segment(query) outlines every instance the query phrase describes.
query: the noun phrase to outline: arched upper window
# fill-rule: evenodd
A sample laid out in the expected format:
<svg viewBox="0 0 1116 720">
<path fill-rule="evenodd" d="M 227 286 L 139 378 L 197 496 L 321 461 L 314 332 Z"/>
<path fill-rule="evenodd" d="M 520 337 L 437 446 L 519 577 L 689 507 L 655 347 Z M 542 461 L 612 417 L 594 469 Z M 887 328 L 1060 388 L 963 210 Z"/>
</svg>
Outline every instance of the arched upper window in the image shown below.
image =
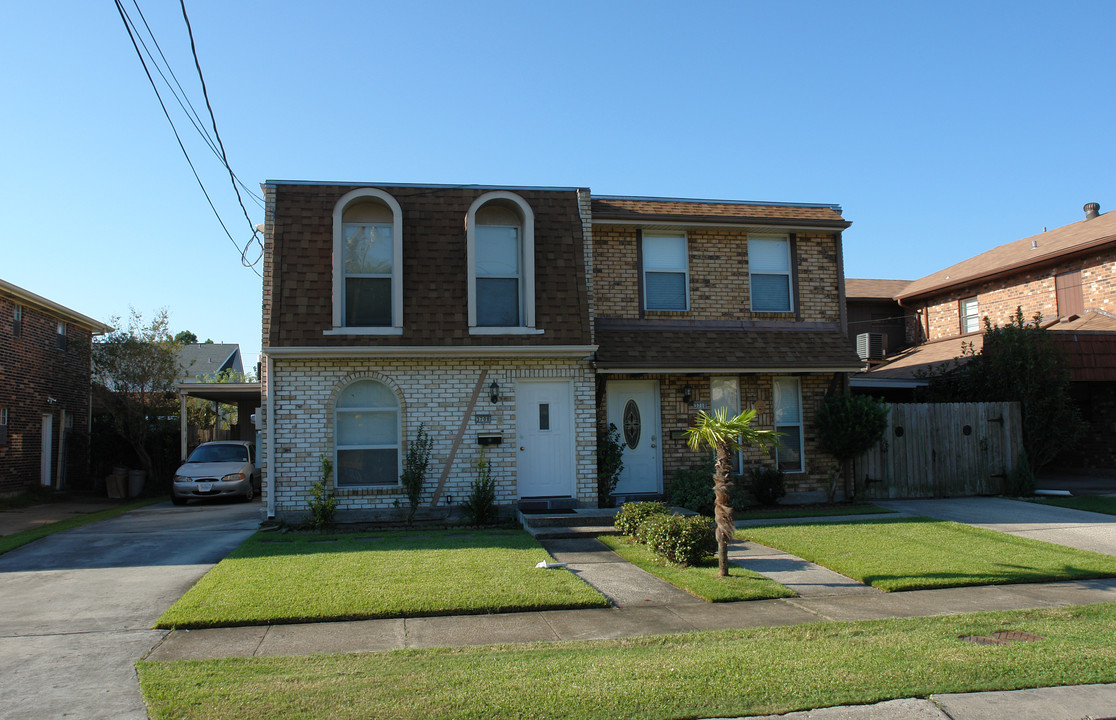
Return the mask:
<svg viewBox="0 0 1116 720">
<path fill-rule="evenodd" d="M 402 213 L 398 202 L 388 193 L 374 188 L 362 188 L 347 193 L 336 204 L 333 216 L 333 328 L 347 332 L 398 334 L 402 328 Z"/>
<path fill-rule="evenodd" d="M 530 207 L 519 195 L 504 191 L 493 191 L 480 196 L 470 207 L 467 217 L 469 324 L 471 333 L 534 332 L 535 319 L 534 256 L 534 216 Z"/>
<path fill-rule="evenodd" d="M 373 380 L 359 380 L 348 385 L 342 390 L 336 401 L 334 422 L 336 459 L 335 464 L 337 486 L 397 485 L 401 474 L 400 457 L 400 405 L 392 389 L 380 382 Z"/>
</svg>

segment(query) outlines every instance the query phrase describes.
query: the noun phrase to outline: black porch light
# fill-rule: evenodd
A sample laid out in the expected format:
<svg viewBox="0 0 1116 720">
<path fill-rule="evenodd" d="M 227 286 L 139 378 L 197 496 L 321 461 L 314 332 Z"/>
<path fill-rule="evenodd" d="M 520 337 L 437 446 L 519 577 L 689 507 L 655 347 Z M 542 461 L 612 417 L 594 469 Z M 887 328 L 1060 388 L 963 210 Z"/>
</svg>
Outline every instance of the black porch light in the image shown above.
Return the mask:
<svg viewBox="0 0 1116 720">
<path fill-rule="evenodd" d="M 490 401 L 494 404 L 499 402 L 500 398 L 499 390 L 500 390 L 498 383 L 494 380 L 489 387 L 490 397 Z"/>
<path fill-rule="evenodd" d="M 687 383 L 682 390 L 682 398 L 684 402 L 688 405 L 693 405 L 693 389 L 691 385 Z"/>
</svg>

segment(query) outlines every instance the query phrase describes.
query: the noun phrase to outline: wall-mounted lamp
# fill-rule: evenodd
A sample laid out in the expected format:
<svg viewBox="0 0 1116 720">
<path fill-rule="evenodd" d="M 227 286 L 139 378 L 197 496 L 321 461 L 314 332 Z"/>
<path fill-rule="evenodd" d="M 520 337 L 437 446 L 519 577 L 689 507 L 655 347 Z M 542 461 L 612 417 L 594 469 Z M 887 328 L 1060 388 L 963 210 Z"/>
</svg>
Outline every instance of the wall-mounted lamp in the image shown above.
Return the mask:
<svg viewBox="0 0 1116 720">
<path fill-rule="evenodd" d="M 445 497 L 446 505 L 448 506 L 452 506 L 452 495 L 447 493 Z"/>
<path fill-rule="evenodd" d="M 490 399 L 493 404 L 500 402 L 500 393 L 499 395 L 500 388 L 497 382 L 494 380 L 489 387 L 490 395 Z"/>
<path fill-rule="evenodd" d="M 684 402 L 688 405 L 693 405 L 693 389 L 690 384 L 686 384 L 682 391 L 682 398 Z"/>
</svg>

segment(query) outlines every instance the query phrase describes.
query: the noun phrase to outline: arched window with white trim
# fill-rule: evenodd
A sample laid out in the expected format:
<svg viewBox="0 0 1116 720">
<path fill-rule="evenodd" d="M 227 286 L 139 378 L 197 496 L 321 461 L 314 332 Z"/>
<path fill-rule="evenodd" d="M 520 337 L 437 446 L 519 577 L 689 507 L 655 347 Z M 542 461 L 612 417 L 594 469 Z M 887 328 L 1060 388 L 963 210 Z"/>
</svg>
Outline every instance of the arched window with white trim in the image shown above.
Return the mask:
<svg viewBox="0 0 1116 720">
<path fill-rule="evenodd" d="M 519 332 L 533 332 L 535 323 L 534 252 L 534 216 L 530 206 L 518 195 L 503 190 L 483 194 L 470 207 L 466 220 L 467 233 L 469 321 L 470 330 L 473 334 Z"/>
<path fill-rule="evenodd" d="M 333 216 L 333 327 L 335 331 L 375 334 L 399 334 L 403 323 L 402 300 L 402 212 L 398 203 L 389 193 L 373 188 L 361 188 L 347 193 L 336 204 Z"/>
<path fill-rule="evenodd" d="M 379 381 L 366 379 L 350 383 L 340 393 L 336 401 L 334 421 L 335 437 L 335 476 L 338 487 L 398 485 L 401 472 L 400 443 L 400 404 L 392 389 Z"/>
</svg>

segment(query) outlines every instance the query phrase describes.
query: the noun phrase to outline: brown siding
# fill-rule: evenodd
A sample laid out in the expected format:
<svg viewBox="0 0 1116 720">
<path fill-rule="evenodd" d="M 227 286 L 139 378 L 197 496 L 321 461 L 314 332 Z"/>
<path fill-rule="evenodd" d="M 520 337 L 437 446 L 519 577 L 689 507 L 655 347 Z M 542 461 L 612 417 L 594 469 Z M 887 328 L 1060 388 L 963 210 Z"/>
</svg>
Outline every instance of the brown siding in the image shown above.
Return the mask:
<svg viewBox="0 0 1116 720">
<path fill-rule="evenodd" d="M 65 351 L 57 348 L 57 324 L 61 318 L 28 305 L 23 305 L 20 337 L 13 337 L 13 314 L 17 299 L 0 294 L 0 408 L 8 411 L 7 443 L 0 445 L 0 494 L 16 492 L 39 483 L 43 415 L 50 414 L 53 418 L 53 441 L 51 449 L 52 483 L 58 475 L 58 444 L 65 431 L 61 424 L 61 409 L 74 419 L 67 445 L 66 483 L 70 485 L 84 485 L 88 471 L 88 425 L 90 394 L 90 331 L 67 323 Z"/>
<path fill-rule="evenodd" d="M 274 190 L 274 213 L 268 228 L 268 257 L 265 261 L 264 322 L 266 347 L 375 345 L 379 346 L 494 345 L 584 345 L 590 342 L 588 302 L 582 228 L 576 191 L 511 189 L 530 205 L 535 216 L 536 327 L 545 331 L 542 335 L 500 336 L 470 336 L 468 325 L 465 216 L 471 203 L 488 189 L 375 186 L 397 199 L 403 212 L 403 334 L 399 336 L 330 336 L 322 334 L 332 327 L 332 211 L 338 199 L 356 186 L 278 184 Z"/>
</svg>

